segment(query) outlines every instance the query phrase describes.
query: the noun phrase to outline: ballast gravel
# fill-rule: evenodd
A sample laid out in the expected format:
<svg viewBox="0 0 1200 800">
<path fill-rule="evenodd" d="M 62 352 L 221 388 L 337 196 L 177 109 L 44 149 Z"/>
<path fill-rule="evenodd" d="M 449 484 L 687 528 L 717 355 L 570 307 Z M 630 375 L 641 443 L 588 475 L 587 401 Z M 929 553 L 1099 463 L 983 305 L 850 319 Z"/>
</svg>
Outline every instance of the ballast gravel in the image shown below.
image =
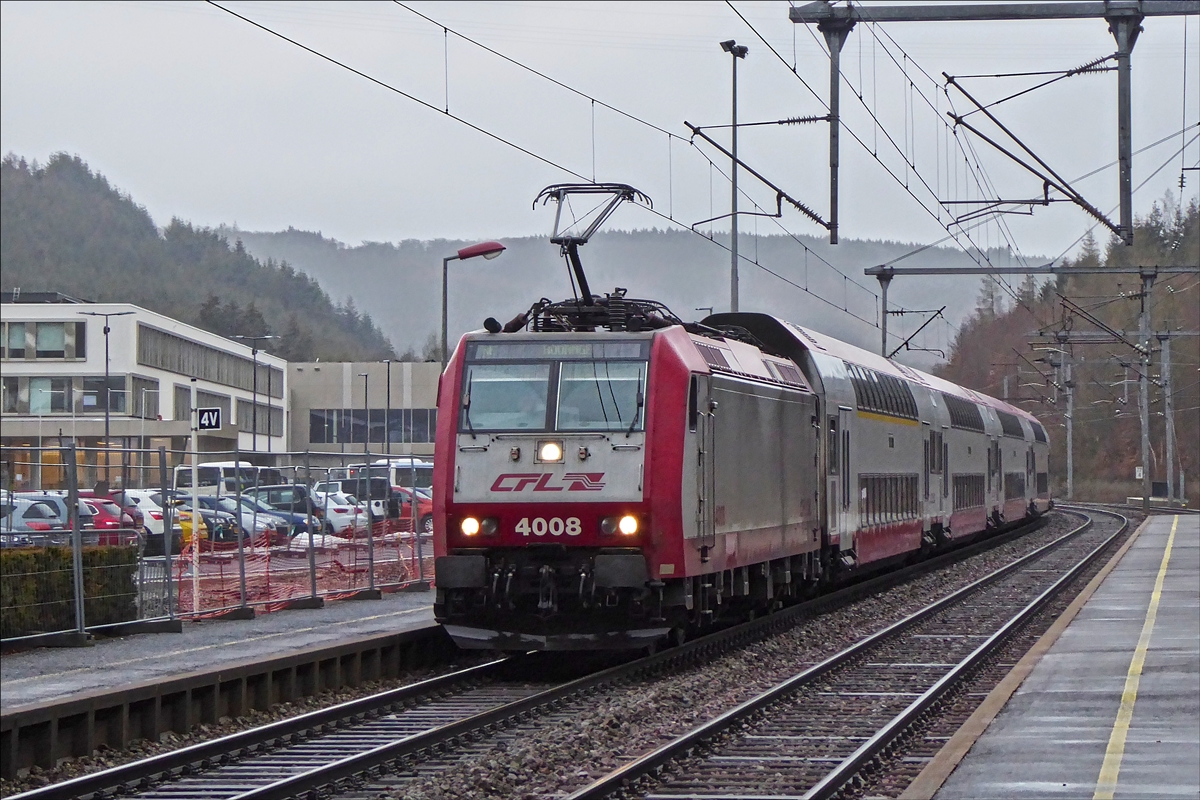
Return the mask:
<svg viewBox="0 0 1200 800">
<path fill-rule="evenodd" d="M 392 777 L 383 795 L 404 800 L 481 800 L 500 799 L 545 800 L 562 797 L 760 693 L 791 676 L 1062 535 L 1079 525 L 1077 517 L 1052 513 L 1044 527 L 1017 540 L 843 608 L 805 620 L 792 629 L 676 674 L 653 676 L 609 688 L 543 716 L 439 760 L 444 768 L 432 773 L 426 763 L 417 778 Z"/>
</svg>

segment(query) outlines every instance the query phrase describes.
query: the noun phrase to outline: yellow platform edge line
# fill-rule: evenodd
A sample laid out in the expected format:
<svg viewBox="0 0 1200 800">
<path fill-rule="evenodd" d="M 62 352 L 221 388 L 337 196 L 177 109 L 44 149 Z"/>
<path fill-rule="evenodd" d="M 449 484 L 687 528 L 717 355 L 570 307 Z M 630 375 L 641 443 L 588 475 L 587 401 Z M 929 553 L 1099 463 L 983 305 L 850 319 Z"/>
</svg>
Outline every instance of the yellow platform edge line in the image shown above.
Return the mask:
<svg viewBox="0 0 1200 800">
<path fill-rule="evenodd" d="M 1155 624 L 1163 586 L 1171 555 L 1179 517 L 1175 515 L 1171 528 L 1139 640 L 1129 667 L 1120 707 L 1111 733 L 1103 765 L 1098 778 L 1093 800 L 1113 800 L 1116 789 L 1127 736 L 1135 705 L 1143 667 Z"/>
</svg>

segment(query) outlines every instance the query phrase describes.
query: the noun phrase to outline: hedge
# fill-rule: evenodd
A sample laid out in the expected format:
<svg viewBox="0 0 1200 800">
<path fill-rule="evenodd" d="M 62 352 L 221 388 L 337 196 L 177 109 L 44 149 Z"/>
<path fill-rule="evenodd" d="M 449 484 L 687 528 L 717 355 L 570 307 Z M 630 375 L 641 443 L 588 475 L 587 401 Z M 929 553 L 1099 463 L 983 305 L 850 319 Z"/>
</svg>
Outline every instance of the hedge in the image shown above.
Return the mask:
<svg viewBox="0 0 1200 800">
<path fill-rule="evenodd" d="M 63 546 L 11 548 L 0 550 L 0 639 L 38 633 L 75 629 L 72 548 Z M 82 551 L 85 623 L 89 626 L 136 620 L 136 592 L 137 548 L 126 546 L 85 546 Z"/>
</svg>

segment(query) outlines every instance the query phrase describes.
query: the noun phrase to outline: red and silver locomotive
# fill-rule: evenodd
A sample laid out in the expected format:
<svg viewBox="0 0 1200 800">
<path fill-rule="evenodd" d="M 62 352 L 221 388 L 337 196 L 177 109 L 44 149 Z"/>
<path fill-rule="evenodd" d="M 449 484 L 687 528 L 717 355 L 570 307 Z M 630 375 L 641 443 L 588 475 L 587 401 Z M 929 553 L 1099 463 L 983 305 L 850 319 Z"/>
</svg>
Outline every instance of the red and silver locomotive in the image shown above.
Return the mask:
<svg viewBox="0 0 1200 800">
<path fill-rule="evenodd" d="M 461 339 L 441 379 L 434 481 L 437 616 L 460 647 L 506 650 L 644 647 L 755 610 L 767 610 L 852 574 L 887 567 L 1041 512 L 1049 505 L 1046 432 L 1025 411 L 767 314 L 715 314 L 699 323 L 682 323 L 659 303 L 628 298 L 623 291 L 592 297 L 578 259 L 578 247 L 620 200 L 636 196 L 630 186 L 606 185 L 547 189 L 560 204 L 569 193 L 611 191 L 615 200 L 582 237 L 556 236 L 579 281 L 579 298 L 556 303 L 544 300 L 503 327 L 494 321 Z"/>
</svg>

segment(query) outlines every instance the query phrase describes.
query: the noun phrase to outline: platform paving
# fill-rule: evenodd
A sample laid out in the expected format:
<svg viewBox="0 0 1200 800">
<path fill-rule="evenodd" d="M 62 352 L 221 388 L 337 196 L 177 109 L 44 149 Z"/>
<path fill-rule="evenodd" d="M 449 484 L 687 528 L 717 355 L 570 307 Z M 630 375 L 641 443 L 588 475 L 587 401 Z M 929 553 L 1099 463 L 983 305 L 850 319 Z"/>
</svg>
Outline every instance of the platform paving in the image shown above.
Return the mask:
<svg viewBox="0 0 1200 800">
<path fill-rule="evenodd" d="M 78 648 L 45 648 L 4 655 L 0 660 L 0 711 L 6 712 L 34 703 L 62 699 L 95 689 L 162 679 L 196 671 L 218 668 L 223 664 L 281 655 L 293 650 L 337 643 L 343 640 L 386 634 L 434 625 L 432 610 L 433 591 L 384 594 L 381 600 L 350 600 L 329 602 L 321 609 L 291 610 L 262 614 L 252 620 L 219 620 L 184 622 L 183 633 L 153 633 L 97 640 L 94 646 Z"/>
<path fill-rule="evenodd" d="M 1200 798 L 1200 516 L 1160 516 L 1151 518 L 1133 545 L 935 795 L 938 800 L 979 800 L 983 798 L 1115 798 Z M 1151 630 L 1145 631 L 1160 570 L 1164 575 Z M 1163 572 L 1164 553 L 1171 539 L 1171 555 Z M 1137 658 L 1144 658 L 1140 672 L 1131 666 Z"/>
</svg>

